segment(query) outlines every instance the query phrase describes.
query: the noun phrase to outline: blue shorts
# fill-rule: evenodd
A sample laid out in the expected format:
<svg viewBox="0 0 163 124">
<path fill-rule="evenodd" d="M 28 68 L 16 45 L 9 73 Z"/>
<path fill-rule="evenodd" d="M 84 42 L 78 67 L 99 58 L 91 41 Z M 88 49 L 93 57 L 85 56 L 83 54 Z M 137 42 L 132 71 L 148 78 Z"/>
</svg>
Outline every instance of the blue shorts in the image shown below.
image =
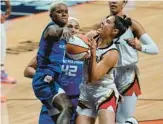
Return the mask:
<svg viewBox="0 0 163 124">
<path fill-rule="evenodd" d="M 40 113 L 39 120 L 39 124 L 55 124 L 55 123 L 51 117 L 49 116 L 48 111 L 46 107 L 46 106 L 43 105 Z M 77 109 L 73 109 L 73 114 L 71 119 L 70 124 L 75 124 L 75 120 L 77 115 L 76 110 Z"/>
<path fill-rule="evenodd" d="M 59 84 L 54 81 L 50 83 L 45 82 L 44 79 L 46 75 L 45 73 L 37 71 L 35 75 L 32 82 L 33 89 L 36 96 L 49 110 L 53 108 L 52 101 L 53 103 L 53 99 L 56 98 L 54 97 L 61 93 L 65 93 L 64 91 Z"/>
<path fill-rule="evenodd" d="M 39 124 L 47 124 L 45 123 L 50 124 L 55 124 L 51 117 L 49 116 L 46 106 L 43 105 L 40 113 L 39 120 Z"/>
</svg>

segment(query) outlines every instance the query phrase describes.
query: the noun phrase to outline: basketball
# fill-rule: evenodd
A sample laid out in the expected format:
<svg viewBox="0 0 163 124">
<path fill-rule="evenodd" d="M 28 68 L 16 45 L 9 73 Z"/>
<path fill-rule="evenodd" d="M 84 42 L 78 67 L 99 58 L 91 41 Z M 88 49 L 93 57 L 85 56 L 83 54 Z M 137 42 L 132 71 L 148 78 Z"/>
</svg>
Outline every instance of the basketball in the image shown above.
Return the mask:
<svg viewBox="0 0 163 124">
<path fill-rule="evenodd" d="M 73 35 L 69 40 L 66 46 L 66 52 L 69 57 L 74 60 L 81 60 L 85 58 L 88 54 L 89 52 L 89 48 L 88 43 L 89 41 L 87 37 L 81 34 L 77 34 L 79 35 Z"/>
</svg>

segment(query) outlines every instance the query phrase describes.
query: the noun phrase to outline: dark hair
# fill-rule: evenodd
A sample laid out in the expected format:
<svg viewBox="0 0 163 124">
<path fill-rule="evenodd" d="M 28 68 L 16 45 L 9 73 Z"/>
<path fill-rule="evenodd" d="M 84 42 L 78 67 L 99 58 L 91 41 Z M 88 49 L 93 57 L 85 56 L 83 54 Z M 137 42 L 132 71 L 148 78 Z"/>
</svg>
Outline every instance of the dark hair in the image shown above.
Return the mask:
<svg viewBox="0 0 163 124">
<path fill-rule="evenodd" d="M 124 0 L 125 3 L 128 3 L 128 0 Z"/>
<path fill-rule="evenodd" d="M 115 25 L 115 28 L 119 30 L 118 34 L 114 37 L 116 38 L 120 37 L 124 32 L 125 34 L 125 32 L 129 27 L 130 25 L 131 27 L 132 23 L 131 19 L 124 15 L 124 17 L 123 18 L 118 16 L 114 16 L 115 18 L 115 23 L 114 21 Z M 110 14 L 109 16 L 105 17 L 107 18 L 111 16 Z"/>
</svg>

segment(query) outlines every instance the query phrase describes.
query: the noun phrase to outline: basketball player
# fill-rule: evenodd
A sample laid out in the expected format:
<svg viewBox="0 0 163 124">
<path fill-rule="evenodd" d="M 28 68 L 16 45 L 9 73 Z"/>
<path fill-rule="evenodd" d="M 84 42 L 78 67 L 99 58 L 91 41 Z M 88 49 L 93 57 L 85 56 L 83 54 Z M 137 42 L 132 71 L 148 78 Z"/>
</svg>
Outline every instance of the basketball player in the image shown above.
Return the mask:
<svg viewBox="0 0 163 124">
<path fill-rule="evenodd" d="M 1 83 L 7 83 L 12 84 L 16 83 L 16 80 L 12 77 L 8 76 L 8 75 L 5 70 L 4 67 L 5 60 L 6 54 L 6 37 L 5 24 L 5 20 L 10 16 L 11 12 L 11 6 L 9 0 L 4 0 L 6 1 L 2 1 L 0 2 L 4 2 L 6 6 L 6 10 L 4 14 L 3 14 L 1 10 L 0 9 L 1 21 L 0 25 L 1 31 L 0 35 L 1 40 L 0 38 L 1 42 L 0 40 L 1 55 L 1 64 L 0 62 L 1 66 Z"/>
<path fill-rule="evenodd" d="M 99 41 L 96 45 L 96 41 L 91 38 L 90 37 L 92 44 L 91 42 L 90 48 L 91 46 L 91 56 L 89 60 L 85 64 L 85 72 L 84 83 L 81 84 L 80 89 L 80 94 L 79 101 L 77 109 L 78 116 L 76 122 L 76 124 L 94 124 L 95 119 L 98 115 L 99 119 L 99 123 L 102 124 L 115 124 L 115 115 L 117 103 L 119 96 L 119 94 L 114 83 L 114 67 L 115 67 L 118 60 L 118 52 L 116 47 L 113 43 L 113 38 L 118 38 L 126 31 L 127 27 L 131 24 L 131 20 L 129 19 L 123 20 L 121 17 L 117 16 L 108 16 L 105 21 L 101 24 L 101 26 L 97 31 L 97 33 L 101 39 L 101 41 Z M 126 25 L 123 24 L 125 23 Z"/>
<path fill-rule="evenodd" d="M 71 60 L 66 55 L 63 59 L 62 68 L 62 72 L 61 76 L 57 80 L 68 96 L 73 106 L 72 111 L 73 109 L 73 114 L 71 120 L 71 124 L 74 124 L 74 122 L 76 115 L 76 108 L 79 95 L 80 90 L 79 89 L 79 85 L 82 81 L 83 63 L 83 61 Z M 25 77 L 33 78 L 34 75 L 36 71 L 37 65 L 37 61 L 35 56 L 28 65 L 24 72 Z M 53 120 L 52 119 L 49 115 L 47 109 L 48 108 L 44 105 L 43 104 L 42 109 L 40 114 L 39 123 L 39 124 L 43 124 L 47 123 L 50 124 L 54 124 Z M 79 23 L 77 19 L 69 16 L 67 26 L 71 32 L 72 34 L 72 35 L 80 33 L 79 32 Z M 56 119 L 60 112 L 56 109 L 55 113 L 54 114 Z M 65 47 L 64 45 L 63 47 Z"/>
<path fill-rule="evenodd" d="M 136 106 L 137 97 L 141 94 L 138 77 L 138 68 L 136 64 L 138 61 L 138 51 L 148 54 L 157 54 L 158 52 L 158 48 L 157 46 L 150 36 L 146 33 L 144 29 L 140 23 L 133 19 L 132 20 L 132 24 L 124 34 L 120 37 L 118 41 L 116 40 L 115 44 L 118 49 L 120 56 L 116 70 L 116 73 L 115 82 L 117 86 L 119 92 L 123 95 L 124 101 L 124 102 L 119 104 L 116 116 L 116 122 L 120 124 L 130 123 L 132 122 L 135 124 L 139 123 L 133 118 L 129 118 L 133 116 Z M 126 17 L 124 13 L 123 14 L 123 9 L 127 3 L 129 1 L 125 0 L 118 1 L 116 0 L 110 0 L 109 2 L 110 14 L 119 16 L 125 19 Z M 139 44 L 135 38 L 139 39 L 140 43 Z"/>
<path fill-rule="evenodd" d="M 32 84 L 34 92 L 37 98 L 47 107 L 49 116 L 51 116 L 54 121 L 58 124 L 69 124 L 70 122 L 72 111 L 72 104 L 71 104 L 69 99 L 63 89 L 61 88 L 59 83 L 57 83 L 58 78 L 60 75 L 62 71 L 61 70 L 62 61 L 65 55 L 64 48 L 65 42 L 66 42 L 65 38 L 70 37 L 71 33 L 65 25 L 67 24 L 68 18 L 68 10 L 67 6 L 63 3 L 59 3 L 55 4 L 55 3 L 51 5 L 50 10 L 50 17 L 53 21 L 49 23 L 44 30 L 42 34 L 41 40 L 39 45 L 39 49 L 37 55 L 37 66 L 36 73 L 33 78 Z M 53 116 L 55 112 L 55 108 L 59 109 L 60 114 L 58 116 L 57 120 L 54 119 L 57 119 Z"/>
</svg>

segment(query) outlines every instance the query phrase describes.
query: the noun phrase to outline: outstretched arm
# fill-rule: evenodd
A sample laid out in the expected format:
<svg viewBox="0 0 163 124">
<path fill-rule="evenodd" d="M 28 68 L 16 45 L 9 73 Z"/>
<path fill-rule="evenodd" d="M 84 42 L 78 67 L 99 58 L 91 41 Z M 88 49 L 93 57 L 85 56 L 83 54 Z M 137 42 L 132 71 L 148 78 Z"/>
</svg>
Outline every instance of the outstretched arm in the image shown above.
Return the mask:
<svg viewBox="0 0 163 124">
<path fill-rule="evenodd" d="M 50 26 L 45 30 L 44 35 L 44 39 L 50 41 L 57 41 L 61 38 L 67 40 L 68 40 L 68 37 L 69 39 L 72 35 L 68 27 L 60 27 L 57 25 L 52 25 Z"/>
<path fill-rule="evenodd" d="M 132 20 L 132 27 L 131 25 L 133 32 L 139 40 L 141 43 L 142 44 L 138 44 L 131 42 L 130 44 L 130 42 L 128 43 L 136 49 L 145 53 L 150 54 L 158 54 L 159 51 L 157 46 L 150 36 L 146 33 L 144 29 L 140 23 L 134 20 Z"/>
<path fill-rule="evenodd" d="M 62 28 L 57 25 L 52 25 L 50 26 L 45 30 L 44 35 L 44 39 L 47 40 L 53 40 L 53 42 L 56 38 L 56 42 L 58 40 L 61 35 L 63 31 L 63 28 Z"/>
</svg>

